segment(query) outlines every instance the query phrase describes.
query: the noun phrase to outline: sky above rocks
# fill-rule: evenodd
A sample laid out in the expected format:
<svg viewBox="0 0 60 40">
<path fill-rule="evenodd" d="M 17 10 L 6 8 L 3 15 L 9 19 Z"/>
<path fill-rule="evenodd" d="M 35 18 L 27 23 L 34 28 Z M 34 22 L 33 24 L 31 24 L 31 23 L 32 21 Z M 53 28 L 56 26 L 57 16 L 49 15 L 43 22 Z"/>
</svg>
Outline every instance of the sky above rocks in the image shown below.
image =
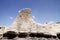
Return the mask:
<svg viewBox="0 0 60 40">
<path fill-rule="evenodd" d="M 24 8 L 31 8 L 32 12 L 31 10 L 31 14 L 35 21 L 39 23 L 43 23 L 42 24 L 46 22 L 52 23 L 55 22 L 60 21 L 60 0 L 0 0 L 0 25 L 3 25 L 10 26 L 18 14 L 18 11 Z"/>
</svg>

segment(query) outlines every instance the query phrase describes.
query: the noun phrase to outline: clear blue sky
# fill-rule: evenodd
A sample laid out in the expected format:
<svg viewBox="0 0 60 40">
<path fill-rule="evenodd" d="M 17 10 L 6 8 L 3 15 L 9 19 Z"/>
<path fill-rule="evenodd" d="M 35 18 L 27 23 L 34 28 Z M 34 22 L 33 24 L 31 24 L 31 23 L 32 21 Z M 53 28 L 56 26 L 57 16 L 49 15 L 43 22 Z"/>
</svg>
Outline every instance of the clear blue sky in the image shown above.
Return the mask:
<svg viewBox="0 0 60 40">
<path fill-rule="evenodd" d="M 0 0 L 0 25 L 6 25 L 7 26 L 11 25 L 11 24 L 17 15 L 18 14 L 18 10 L 25 8 L 31 8 L 32 10 L 31 15 L 35 17 L 34 18 L 37 22 L 42 23 L 48 22 L 51 21 L 53 22 L 60 21 L 60 0 Z"/>
</svg>

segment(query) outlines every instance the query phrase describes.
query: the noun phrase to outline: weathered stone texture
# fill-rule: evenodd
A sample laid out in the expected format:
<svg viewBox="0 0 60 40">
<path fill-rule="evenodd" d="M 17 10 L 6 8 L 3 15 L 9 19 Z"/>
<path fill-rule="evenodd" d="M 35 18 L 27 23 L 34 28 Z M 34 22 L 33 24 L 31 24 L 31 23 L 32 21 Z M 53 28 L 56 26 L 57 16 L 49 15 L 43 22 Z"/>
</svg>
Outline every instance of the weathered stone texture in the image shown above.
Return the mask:
<svg viewBox="0 0 60 40">
<path fill-rule="evenodd" d="M 18 14 L 16 18 L 10 27 L 5 30 L 3 34 L 9 31 L 13 31 L 17 33 L 18 35 L 19 31 L 21 33 L 29 33 L 27 34 L 34 33 L 41 33 L 51 35 L 57 36 L 57 33 L 60 33 L 60 23 L 59 22 L 54 24 L 49 24 L 47 23 L 42 25 L 42 24 L 35 22 L 31 15 L 31 10 L 28 8 L 27 8 L 20 10 L 18 13 Z M 43 38 L 45 37 L 40 38 L 34 37 L 29 37 L 29 36 L 25 38 L 18 38 L 18 37 L 11 39 L 4 38 L 4 37 L 1 39 L 0 40 L 60 40 L 57 38 Z M 1 31 L 0 33 L 2 33 Z"/>
</svg>

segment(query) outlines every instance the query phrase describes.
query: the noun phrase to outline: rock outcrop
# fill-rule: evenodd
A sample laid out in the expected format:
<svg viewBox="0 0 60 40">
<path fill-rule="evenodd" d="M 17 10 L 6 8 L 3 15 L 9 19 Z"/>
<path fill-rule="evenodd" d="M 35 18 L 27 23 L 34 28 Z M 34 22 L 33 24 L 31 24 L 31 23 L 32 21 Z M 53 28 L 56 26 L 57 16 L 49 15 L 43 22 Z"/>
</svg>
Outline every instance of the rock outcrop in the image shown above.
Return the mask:
<svg viewBox="0 0 60 40">
<path fill-rule="evenodd" d="M 45 40 L 43 39 L 47 40 L 51 40 L 49 39 L 54 40 L 60 40 L 57 38 L 60 38 L 60 24 L 59 23 L 57 24 L 58 23 L 52 24 L 45 24 L 43 25 L 39 23 L 35 22 L 36 21 L 32 18 L 31 13 L 31 9 L 27 8 L 23 9 L 18 12 L 18 14 L 16 18 L 10 27 L 6 29 L 4 33 L 3 32 L 3 39 L 2 40 L 6 39 L 4 37 L 8 37 L 9 39 L 16 40 Z M 12 36 L 12 37 L 11 38 L 11 36 Z"/>
<path fill-rule="evenodd" d="M 31 14 L 31 10 L 27 8 L 20 10 L 18 15 L 11 26 L 10 25 L 10 30 L 14 30 L 18 32 L 25 32 L 29 33 L 32 32 L 36 32 L 37 34 L 38 29 L 37 31 L 37 27 L 40 27 L 41 25 L 34 21 L 35 20 L 31 17 L 30 12 Z"/>
<path fill-rule="evenodd" d="M 33 33 L 42 33 L 46 34 L 55 35 L 59 32 L 60 32 L 60 24 L 59 26 L 55 24 L 46 24 L 43 26 L 40 24 L 36 22 L 35 21 L 32 17 L 31 14 L 31 9 L 27 8 L 26 8 L 24 9 L 23 9 L 19 11 L 17 16 L 13 23 L 12 24 L 9 29 L 11 31 L 16 31 L 17 33 L 20 32 Z M 58 26 L 58 27 L 57 28 L 57 26 Z M 53 29 L 54 29 L 54 30 L 53 31 Z"/>
</svg>

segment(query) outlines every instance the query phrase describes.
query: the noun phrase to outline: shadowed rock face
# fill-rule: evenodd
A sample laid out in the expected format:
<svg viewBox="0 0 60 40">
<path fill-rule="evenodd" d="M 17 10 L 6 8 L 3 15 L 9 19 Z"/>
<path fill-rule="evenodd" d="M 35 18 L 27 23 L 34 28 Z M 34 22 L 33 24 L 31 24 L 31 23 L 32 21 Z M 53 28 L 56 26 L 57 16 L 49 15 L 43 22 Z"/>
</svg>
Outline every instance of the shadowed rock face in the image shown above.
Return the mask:
<svg viewBox="0 0 60 40">
<path fill-rule="evenodd" d="M 31 37 L 35 37 L 40 38 L 44 37 L 45 38 L 56 38 L 57 36 L 47 34 L 39 33 L 32 33 L 28 35 Z"/>
<path fill-rule="evenodd" d="M 3 34 L 3 37 L 7 37 L 8 39 L 12 39 L 16 37 L 21 38 L 29 38 L 27 37 L 36 38 L 34 37 L 39 38 L 57 38 L 57 36 L 51 35 L 40 33 L 28 33 L 30 34 L 26 33 L 18 33 L 18 34 L 14 32 L 10 31 L 8 32 Z M 59 39 L 59 34 L 58 37 Z"/>
<path fill-rule="evenodd" d="M 56 38 L 57 36 L 45 34 L 41 35 L 46 38 Z"/>
<path fill-rule="evenodd" d="M 26 33 L 19 33 L 18 36 L 20 38 L 25 38 L 29 35 Z"/>
<path fill-rule="evenodd" d="M 36 37 L 41 38 L 39 37 L 43 37 L 43 33 L 38 33 L 37 32 Z"/>
<path fill-rule="evenodd" d="M 36 37 L 36 33 L 30 33 L 29 36 L 32 37 Z"/>
<path fill-rule="evenodd" d="M 57 33 L 57 36 L 60 40 L 60 33 Z"/>
<path fill-rule="evenodd" d="M 3 37 L 7 37 L 8 39 L 12 39 L 16 37 L 17 35 L 17 33 L 13 31 L 9 31 L 5 33 L 4 32 Z"/>
</svg>

